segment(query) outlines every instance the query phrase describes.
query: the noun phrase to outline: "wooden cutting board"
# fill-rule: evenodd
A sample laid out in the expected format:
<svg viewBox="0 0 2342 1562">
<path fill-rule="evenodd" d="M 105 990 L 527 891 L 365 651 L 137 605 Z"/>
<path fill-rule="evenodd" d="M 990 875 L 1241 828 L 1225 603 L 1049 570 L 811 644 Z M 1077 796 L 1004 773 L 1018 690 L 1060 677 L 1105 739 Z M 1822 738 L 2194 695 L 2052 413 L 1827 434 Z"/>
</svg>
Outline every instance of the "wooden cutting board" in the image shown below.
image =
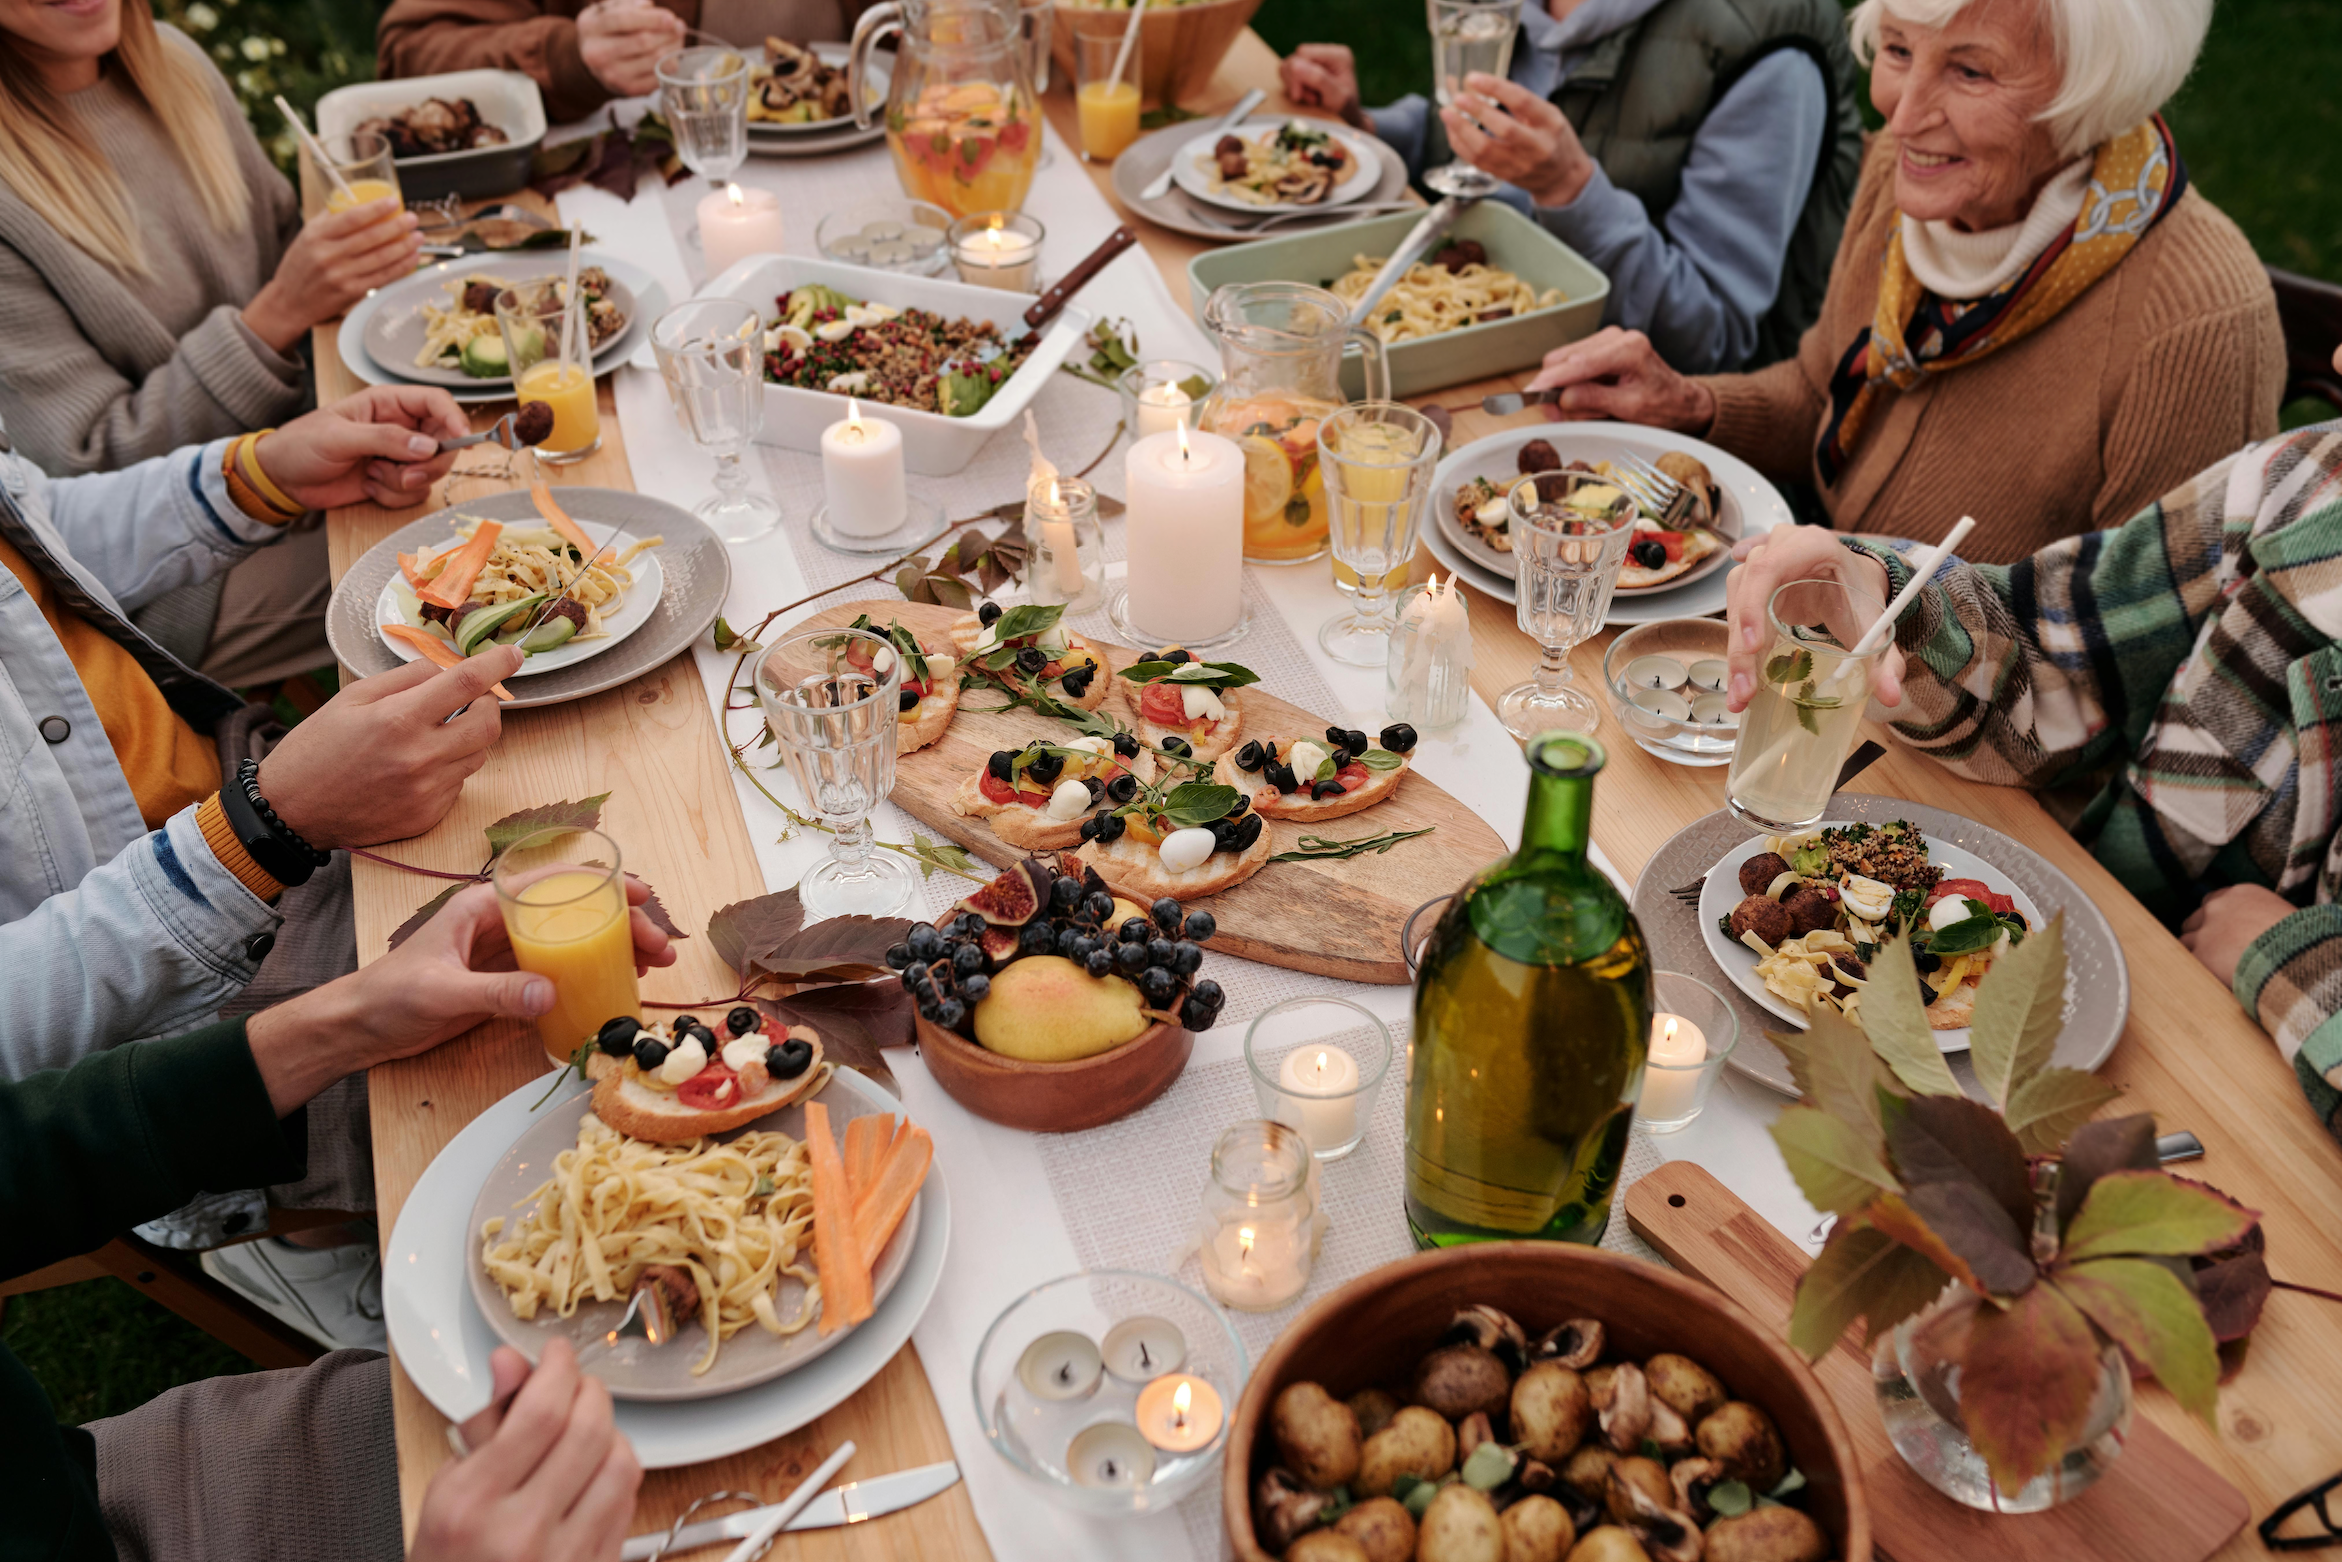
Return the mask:
<svg viewBox="0 0 2342 1562">
<path fill-rule="evenodd" d="M 1256 961 L 1348 980 L 1395 985 L 1412 981 L 1400 951 L 1400 929 L 1410 912 L 1427 900 L 1451 893 L 1470 875 L 1507 851 L 1494 829 L 1419 773 L 1410 773 L 1389 799 L 1366 811 L 1314 826 L 1271 820 L 1269 830 L 1275 851 L 1293 850 L 1304 832 L 1348 840 L 1432 826 L 1434 833 L 1399 843 L 1387 852 L 1329 861 L 1270 863 L 1248 881 L 1197 903 L 1219 923 L 1211 949 Z M 984 821 L 955 815 L 949 801 L 965 778 L 981 769 L 992 752 L 1067 735 L 1065 726 L 1024 709 L 995 714 L 962 708 L 941 741 L 900 758 L 893 801 L 939 833 L 993 864 L 1007 866 L 1025 854 L 998 839 Z M 893 618 L 921 634 L 946 639 L 957 610 L 899 600 L 845 603 L 808 618 L 801 628 L 841 627 L 866 611 L 879 625 Z M 1288 704 L 1259 684 L 1244 688 L 1245 732 L 1318 737 L 1332 719 Z M 1122 696 L 1129 685 L 1116 678 L 1101 711 L 1134 726 L 1135 710 Z M 1115 672 L 1139 659 L 1133 650 L 1092 639 Z"/>
<path fill-rule="evenodd" d="M 2199 1562 L 2228 1542 L 2251 1518 L 2246 1497 L 2147 1418 L 2133 1411 L 2124 1452 L 2095 1486 L 2071 1502 L 2035 1515 L 1990 1515 L 1955 1503 L 1926 1484 L 1893 1450 L 1876 1407 L 1868 1351 L 1852 1331 L 1813 1368 L 1832 1395 L 1862 1456 L 1878 1554 L 1902 1562 L 2071 1562 L 2087 1557 L 2129 1562 Z M 1766 1325 L 1787 1334 L 1796 1285 L 1810 1261 L 1795 1244 L 1699 1166 L 1681 1160 L 1665 1164 L 1630 1186 L 1625 1203 L 1631 1226 L 1677 1267 L 1714 1285 Z"/>
</svg>

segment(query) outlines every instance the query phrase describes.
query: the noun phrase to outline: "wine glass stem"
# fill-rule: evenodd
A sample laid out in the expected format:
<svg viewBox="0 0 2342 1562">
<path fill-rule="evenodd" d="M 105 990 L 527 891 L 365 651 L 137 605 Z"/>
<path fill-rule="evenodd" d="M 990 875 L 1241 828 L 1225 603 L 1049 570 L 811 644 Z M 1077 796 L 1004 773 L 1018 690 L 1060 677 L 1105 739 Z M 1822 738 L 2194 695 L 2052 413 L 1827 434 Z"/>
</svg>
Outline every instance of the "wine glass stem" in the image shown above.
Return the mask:
<svg viewBox="0 0 2342 1562">
<path fill-rule="evenodd" d="M 1370 585 L 1367 575 L 1360 574 L 1356 597 L 1356 620 L 1361 627 L 1370 630 L 1385 629 L 1384 618 L 1387 605 L 1387 576 L 1376 576 Z"/>
<path fill-rule="evenodd" d="M 1539 698 L 1549 701 L 1558 699 L 1565 688 L 1573 679 L 1573 673 L 1568 661 L 1566 646 L 1543 645 L 1541 649 L 1542 655 L 1534 676 Z"/>
<path fill-rule="evenodd" d="M 727 508 L 738 505 L 745 493 L 750 480 L 741 463 L 739 449 L 734 447 L 718 453 L 714 482 L 723 505 Z"/>
<path fill-rule="evenodd" d="M 867 815 L 842 816 L 833 814 L 828 817 L 833 829 L 831 857 L 848 875 L 858 875 L 865 871 L 873 848 L 873 835 Z"/>
</svg>

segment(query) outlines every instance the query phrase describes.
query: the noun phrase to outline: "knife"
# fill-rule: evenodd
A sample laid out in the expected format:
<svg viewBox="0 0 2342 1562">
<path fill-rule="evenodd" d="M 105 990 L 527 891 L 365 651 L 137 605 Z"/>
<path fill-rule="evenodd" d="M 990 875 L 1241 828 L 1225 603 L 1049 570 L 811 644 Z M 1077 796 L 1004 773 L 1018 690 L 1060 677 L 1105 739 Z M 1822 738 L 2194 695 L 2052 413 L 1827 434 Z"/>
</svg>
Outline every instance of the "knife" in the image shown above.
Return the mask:
<svg viewBox="0 0 2342 1562">
<path fill-rule="evenodd" d="M 1479 199 L 1449 196 L 1432 206 L 1396 248 L 1350 312 L 1348 323 L 1354 326 L 1362 324 L 1382 298 L 1409 268 L 1435 245 Z"/>
<path fill-rule="evenodd" d="M 819 1495 L 785 1527 L 788 1532 L 847 1525 L 899 1511 L 946 1491 L 961 1478 L 955 1461 L 947 1461 L 835 1487 Z M 630 1538 L 621 1549 L 622 1562 L 643 1562 L 662 1553 L 673 1556 L 724 1541 L 743 1539 L 757 1529 L 771 1507 L 745 1510 L 688 1526 L 671 1536 L 664 1530 Z"/>
<path fill-rule="evenodd" d="M 1206 132 L 1215 136 L 1226 133 L 1250 115 L 1265 99 L 1265 91 L 1257 88 L 1248 92 Z M 1164 171 L 1141 190 L 1140 200 L 1151 201 L 1167 195 L 1172 186 L 1177 157 L 1176 151 Z"/>
<path fill-rule="evenodd" d="M 1480 410 L 1491 416 L 1508 416 L 1519 412 L 1529 405 L 1552 404 L 1562 394 L 1558 387 L 1529 393 L 1500 393 L 1483 397 Z"/>
</svg>

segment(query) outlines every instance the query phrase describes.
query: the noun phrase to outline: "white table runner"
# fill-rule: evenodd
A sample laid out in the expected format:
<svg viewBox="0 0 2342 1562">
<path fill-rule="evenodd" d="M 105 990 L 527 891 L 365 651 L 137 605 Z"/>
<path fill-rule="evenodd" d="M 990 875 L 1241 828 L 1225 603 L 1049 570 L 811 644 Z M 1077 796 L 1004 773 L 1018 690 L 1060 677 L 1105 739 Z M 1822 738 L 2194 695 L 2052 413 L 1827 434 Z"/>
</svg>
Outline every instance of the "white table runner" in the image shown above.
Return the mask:
<svg viewBox="0 0 2342 1562">
<path fill-rule="evenodd" d="M 975 1119 L 942 1093 L 911 1048 L 889 1054 L 909 1113 L 934 1133 L 938 1166 L 963 1198 L 939 1296 L 914 1336 L 987 1538 L 1002 1562 L 1048 1557 L 1208 1562 L 1226 1554 L 1214 1484 L 1162 1515 L 1121 1523 L 1065 1513 L 985 1446 L 969 1384 L 977 1343 L 998 1312 L 1031 1286 L 1077 1269 L 1115 1265 L 1198 1278 L 1181 1248 L 1200 1207 L 1211 1145 L 1228 1124 L 1260 1115 L 1241 1059 L 1244 1028 L 1263 1007 L 1299 993 L 1334 992 L 1364 1004 L 1391 1024 L 1400 1053 L 1360 1151 L 1324 1172 L 1331 1228 L 1307 1293 L 1273 1315 L 1229 1314 L 1254 1361 L 1297 1311 L 1331 1288 L 1411 1251 L 1400 1207 L 1404 1056 L 1411 990 L 1343 983 L 1209 953 L 1207 968 L 1229 995 L 1222 1015 L 1172 1089 L 1138 1115 L 1084 1134 L 1030 1135 Z M 1384 719 L 1382 673 L 1333 664 L 1315 646 L 1316 627 L 1345 604 L 1324 567 L 1246 571 L 1254 629 L 1226 655 L 1254 667 L 1285 696 L 1348 725 L 1376 728 Z M 1620 1190 L 1664 1158 L 1704 1164 L 1792 1237 L 1811 1246 L 1815 1219 L 1764 1131 L 1783 1102 L 1768 1090 L 1728 1075 L 1701 1121 L 1670 1137 L 1633 1134 Z M 874 566 L 823 550 L 805 530 L 822 497 L 818 457 L 761 447 L 762 476 L 788 515 L 778 535 L 734 549 L 735 583 L 725 616 L 745 627 L 774 607 Z M 600 245 L 656 273 L 678 299 L 704 278 L 697 254 L 680 241 L 704 186 L 695 180 L 672 189 L 644 188 L 630 205 L 592 188 L 561 196 L 564 220 L 585 223 Z M 1420 745 L 1417 766 L 1516 845 L 1528 778 L 1516 745 L 1477 697 L 1460 729 Z M 616 402 L 637 489 L 691 505 L 713 495 L 712 462 L 681 430 L 655 373 L 617 370 Z M 777 193 L 790 217 L 788 253 L 809 255 L 821 213 L 896 189 L 890 156 L 878 146 L 815 161 L 752 159 L 737 182 Z M 1145 254 L 1133 250 L 1083 292 L 1084 307 L 1132 321 L 1148 354 L 1212 362 L 1216 356 Z M 1118 219 L 1052 129 L 1053 166 L 1041 170 L 1026 208 L 1048 227 L 1044 269 L 1061 273 L 1107 235 Z M 1110 392 L 1062 376 L 1035 403 L 1048 453 L 1070 471 L 1099 453 L 1120 413 Z M 1014 433 L 997 436 L 965 471 L 950 479 L 910 479 L 913 492 L 963 517 L 1022 495 L 1028 453 Z M 734 779 L 767 888 L 787 888 L 825 853 L 825 837 L 795 828 L 743 778 Z M 696 655 L 720 725 L 732 660 L 704 644 Z M 920 908 L 936 915 L 972 886 L 941 873 L 925 884 Z M 916 822 L 889 803 L 873 816 L 879 839 L 908 842 Z M 1616 1209 L 1606 1245 L 1650 1256 Z M 1091 475 L 1105 493 L 1122 493 L 1120 448 Z M 1121 575 L 1121 524 L 1105 524 L 1111 576 Z M 781 796 L 791 796 L 783 770 L 761 776 Z M 877 598 L 893 593 L 883 580 L 861 589 Z M 1105 633 L 1103 618 L 1076 623 Z"/>
</svg>

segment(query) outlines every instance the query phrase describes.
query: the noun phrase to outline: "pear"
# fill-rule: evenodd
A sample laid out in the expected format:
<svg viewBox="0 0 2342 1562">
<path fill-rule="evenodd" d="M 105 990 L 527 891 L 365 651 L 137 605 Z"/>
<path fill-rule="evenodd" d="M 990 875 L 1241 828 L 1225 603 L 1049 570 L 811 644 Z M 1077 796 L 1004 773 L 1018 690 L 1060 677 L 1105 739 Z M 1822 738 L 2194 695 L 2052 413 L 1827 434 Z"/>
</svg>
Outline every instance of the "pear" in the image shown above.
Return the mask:
<svg viewBox="0 0 2342 1562">
<path fill-rule="evenodd" d="M 977 1042 L 996 1053 L 1030 1062 L 1067 1062 L 1091 1057 L 1127 1043 L 1143 1032 L 1150 1023 L 1141 1012 L 1142 1002 L 1136 986 L 1119 976 L 1093 977 L 1071 960 L 1053 954 L 1018 959 L 993 976 L 988 994 L 976 1007 L 974 1020 Z"/>
</svg>

